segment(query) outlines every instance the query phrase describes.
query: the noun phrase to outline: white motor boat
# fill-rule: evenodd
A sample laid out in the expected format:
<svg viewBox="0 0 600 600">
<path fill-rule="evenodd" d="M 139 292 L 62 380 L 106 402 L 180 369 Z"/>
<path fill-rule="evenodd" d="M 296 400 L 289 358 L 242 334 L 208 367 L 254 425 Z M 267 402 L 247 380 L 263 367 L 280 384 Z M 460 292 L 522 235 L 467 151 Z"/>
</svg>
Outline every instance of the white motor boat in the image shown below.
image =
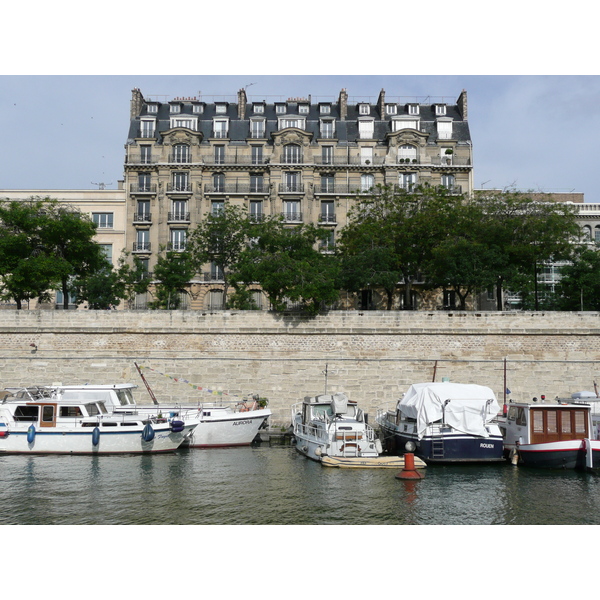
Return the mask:
<svg viewBox="0 0 600 600">
<path fill-rule="evenodd" d="M 305 397 L 304 401 L 292 406 L 292 418 L 293 434 L 296 439 L 296 448 L 299 453 L 326 466 L 371 467 L 375 466 L 401 468 L 405 465 L 402 457 L 381 457 L 382 448 L 380 441 L 376 438 L 374 430 L 367 423 L 364 414 L 355 401 L 350 401 L 342 392 L 331 395 L 324 394 L 313 397 Z"/>
<path fill-rule="evenodd" d="M 198 448 L 241 446 L 250 445 L 271 414 L 271 409 L 261 407 L 258 400 L 254 398 L 233 404 L 217 403 L 200 403 L 196 406 L 166 405 L 159 403 L 146 405 L 136 404 L 132 391 L 138 387 L 134 384 L 127 383 L 110 385 L 81 385 L 59 386 L 55 388 L 64 398 L 75 399 L 101 399 L 109 411 L 123 415 L 139 414 L 147 418 L 170 421 L 177 420 L 197 425 L 183 442 L 183 446 Z"/>
<path fill-rule="evenodd" d="M 155 419 L 134 413 L 120 414 L 110 411 L 101 400 L 84 399 L 80 397 L 66 400 L 58 389 L 53 388 L 33 387 L 10 390 L 0 404 L 0 453 L 14 454 L 18 453 L 43 454 L 105 454 L 128 453 L 153 453 L 175 451 L 191 433 L 195 427 L 195 423 L 186 424 L 179 420 Z"/>
<path fill-rule="evenodd" d="M 492 462 L 503 460 L 503 438 L 497 422 L 497 415 L 500 410 L 495 394 L 489 387 L 472 384 L 461 384 L 446 382 L 414 383 L 393 409 L 379 408 L 375 419 L 380 427 L 385 449 L 400 454 L 405 453 L 406 443 L 411 443 L 416 447 L 415 454 L 427 463 Z"/>
</svg>

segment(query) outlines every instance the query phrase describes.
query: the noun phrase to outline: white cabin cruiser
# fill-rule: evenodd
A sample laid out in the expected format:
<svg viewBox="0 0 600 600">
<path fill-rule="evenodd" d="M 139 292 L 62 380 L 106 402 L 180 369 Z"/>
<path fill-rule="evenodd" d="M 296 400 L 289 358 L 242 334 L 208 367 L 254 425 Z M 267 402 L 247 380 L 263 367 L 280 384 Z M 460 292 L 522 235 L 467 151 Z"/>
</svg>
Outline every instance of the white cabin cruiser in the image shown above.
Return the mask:
<svg viewBox="0 0 600 600">
<path fill-rule="evenodd" d="M 0 454 L 30 453 L 35 454 L 105 454 L 128 453 L 151 453 L 175 451 L 195 427 L 195 423 L 185 424 L 179 420 L 161 421 L 136 414 L 117 414 L 112 412 L 98 399 L 66 399 L 54 388 L 32 387 L 8 390 L 9 394 L 0 403 Z"/>
<path fill-rule="evenodd" d="M 600 441 L 598 437 L 597 425 L 593 425 L 591 406 L 574 399 L 574 401 L 558 400 L 558 402 L 510 403 L 505 424 L 505 451 L 513 463 L 534 467 L 570 469 L 600 469 Z"/>
<path fill-rule="evenodd" d="M 427 463 L 494 462 L 503 460 L 503 438 L 496 420 L 500 407 L 494 393 L 489 387 L 472 384 L 461 384 L 446 382 L 414 383 L 397 403 L 394 409 L 379 408 L 375 419 L 380 427 L 385 448 L 391 452 L 403 454 L 407 443 L 412 442 L 416 447 L 415 454 Z"/>
<path fill-rule="evenodd" d="M 364 414 L 355 401 L 350 401 L 342 392 L 331 395 L 324 394 L 313 397 L 305 397 L 304 401 L 292 406 L 292 418 L 293 434 L 296 439 L 296 448 L 301 454 L 326 466 L 383 467 L 403 467 L 405 462 L 397 457 L 381 457 L 382 448 L 380 441 L 376 438 L 374 430 L 367 423 Z"/>
<path fill-rule="evenodd" d="M 265 425 L 271 413 L 270 409 L 260 407 L 259 401 L 255 398 L 233 404 L 215 403 L 200 403 L 196 406 L 164 405 L 159 403 L 146 405 L 136 404 L 132 393 L 137 385 L 128 383 L 109 385 L 73 385 L 56 387 L 65 398 L 76 399 L 96 398 L 102 400 L 109 411 L 119 414 L 138 414 L 167 422 L 177 420 L 196 425 L 184 441 L 183 446 L 199 448 L 241 446 L 250 445 L 257 435 L 260 428 Z"/>
</svg>

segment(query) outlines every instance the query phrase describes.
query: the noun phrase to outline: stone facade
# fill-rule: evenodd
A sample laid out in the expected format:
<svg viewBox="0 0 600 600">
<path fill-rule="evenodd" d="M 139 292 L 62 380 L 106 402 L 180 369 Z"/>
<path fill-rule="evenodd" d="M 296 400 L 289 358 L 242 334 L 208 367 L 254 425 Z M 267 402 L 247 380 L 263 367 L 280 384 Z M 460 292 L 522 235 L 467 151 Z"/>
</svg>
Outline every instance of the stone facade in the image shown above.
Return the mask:
<svg viewBox="0 0 600 600">
<path fill-rule="evenodd" d="M 513 400 L 526 400 L 545 394 L 547 398 L 565 397 L 576 391 L 591 390 L 600 373 L 600 314 L 592 313 L 367 312 L 337 312 L 312 318 L 258 311 L 228 311 L 212 313 L 197 311 L 37 311 L 0 311 L 0 337 L 3 349 L 0 373 L 3 387 L 46 384 L 138 382 L 137 401 L 150 402 L 134 364 L 139 363 L 160 402 L 194 403 L 219 399 L 235 401 L 253 392 L 269 398 L 273 425 L 287 426 L 290 422 L 290 406 L 307 395 L 341 390 L 360 403 L 373 421 L 378 406 L 394 402 L 412 383 L 447 377 L 452 381 L 490 385 L 502 403 L 504 396 L 504 363 L 506 359 L 506 381 Z"/>
</svg>

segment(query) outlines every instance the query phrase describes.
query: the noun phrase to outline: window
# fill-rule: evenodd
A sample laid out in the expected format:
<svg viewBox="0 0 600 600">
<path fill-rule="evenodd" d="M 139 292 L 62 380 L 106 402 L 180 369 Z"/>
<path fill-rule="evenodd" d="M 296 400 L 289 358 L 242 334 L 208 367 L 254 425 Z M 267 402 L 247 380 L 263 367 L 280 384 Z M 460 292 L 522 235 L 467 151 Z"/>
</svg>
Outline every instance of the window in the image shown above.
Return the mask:
<svg viewBox="0 0 600 600">
<path fill-rule="evenodd" d="M 262 174 L 254 174 L 250 173 L 250 192 L 260 193 L 264 191 L 264 178 Z"/>
<path fill-rule="evenodd" d="M 452 121 L 442 121 L 438 120 L 437 125 L 438 139 L 452 139 Z"/>
<path fill-rule="evenodd" d="M 370 108 L 369 104 L 359 104 L 359 114 L 362 115 L 369 115 L 370 113 Z"/>
<path fill-rule="evenodd" d="M 181 105 L 177 104 L 171 104 L 170 107 L 170 113 L 173 114 L 177 114 L 181 112 Z"/>
<path fill-rule="evenodd" d="M 405 129 L 419 129 L 419 121 L 411 119 L 394 119 L 392 122 L 393 130 L 394 132 L 399 131 Z"/>
<path fill-rule="evenodd" d="M 386 114 L 390 115 L 394 115 L 397 114 L 397 105 L 395 104 L 386 104 L 385 106 L 385 110 Z"/>
<path fill-rule="evenodd" d="M 301 147 L 296 144 L 289 144 L 284 147 L 283 162 L 287 164 L 297 164 L 302 162 L 302 156 Z"/>
<path fill-rule="evenodd" d="M 201 104 L 194 104 L 193 107 L 193 113 L 200 114 L 202 114 L 204 111 L 204 106 Z"/>
<path fill-rule="evenodd" d="M 140 155 L 141 163 L 144 164 L 150 164 L 151 162 L 152 146 L 148 145 L 141 145 L 140 148 Z"/>
<path fill-rule="evenodd" d="M 262 164 L 263 160 L 263 147 L 261 146 L 251 146 L 251 158 L 252 164 Z"/>
<path fill-rule="evenodd" d="M 187 230 L 183 229 L 172 229 L 170 238 L 171 240 L 171 249 L 175 251 L 181 251 L 185 250 Z"/>
<path fill-rule="evenodd" d="M 150 200 L 141 200 L 137 202 L 137 213 L 135 217 L 135 221 L 150 221 Z"/>
<path fill-rule="evenodd" d="M 332 229 L 329 233 L 327 238 L 320 242 L 320 250 L 323 252 L 332 252 L 335 248 L 335 231 Z"/>
<path fill-rule="evenodd" d="M 217 173 L 213 174 L 213 191 L 218 192 L 224 192 L 225 190 L 225 177 L 223 173 Z"/>
<path fill-rule="evenodd" d="M 286 105 L 282 103 L 278 103 L 277 105 L 276 103 L 276 113 L 279 114 L 284 114 L 286 111 Z"/>
<path fill-rule="evenodd" d="M 186 118 L 180 117 L 178 118 L 171 118 L 170 127 L 173 128 L 186 128 L 192 130 L 196 130 L 197 118 Z"/>
<path fill-rule="evenodd" d="M 300 209 L 300 201 L 285 201 L 283 204 L 283 216 L 286 221 L 301 221 L 302 217 Z"/>
<path fill-rule="evenodd" d="M 416 173 L 401 173 L 399 176 L 399 187 L 407 191 L 412 191 L 412 190 L 416 184 Z"/>
<path fill-rule="evenodd" d="M 374 187 L 374 175 L 370 174 L 362 174 L 361 177 L 361 188 L 360 188 L 362 192 L 366 192 L 370 190 Z"/>
<path fill-rule="evenodd" d="M 300 174 L 297 172 L 284 172 L 284 191 L 289 192 L 298 192 L 301 190 L 300 183 Z"/>
<path fill-rule="evenodd" d="M 309 112 L 309 105 L 307 104 L 299 104 L 298 106 L 298 110 L 299 114 L 308 114 Z"/>
<path fill-rule="evenodd" d="M 373 165 L 373 148 L 369 147 L 361 147 L 360 150 L 361 165 Z"/>
<path fill-rule="evenodd" d="M 113 247 L 112 244 L 99 244 L 99 245 L 105 256 L 107 260 L 111 263 L 112 263 L 112 251 Z"/>
<path fill-rule="evenodd" d="M 259 221 L 262 219 L 263 211 L 263 205 L 262 201 L 250 201 L 250 219 L 254 221 Z"/>
<path fill-rule="evenodd" d="M 417 157 L 417 148 L 412 145 L 405 144 L 398 147 L 398 156 L 399 162 L 411 162 L 416 161 Z"/>
<path fill-rule="evenodd" d="M 443 174 L 441 177 L 441 185 L 446 188 L 450 190 L 452 190 L 455 186 L 455 179 L 454 175 L 450 174 Z"/>
<path fill-rule="evenodd" d="M 323 138 L 330 139 L 334 137 L 334 120 L 321 120 L 321 137 Z"/>
<path fill-rule="evenodd" d="M 146 229 L 136 230 L 136 241 L 134 245 L 134 250 L 141 251 L 146 251 L 150 250 L 149 232 L 150 231 Z"/>
<path fill-rule="evenodd" d="M 217 103 L 215 106 L 215 112 L 218 114 L 226 114 L 227 110 L 227 104 L 225 103 Z"/>
<path fill-rule="evenodd" d="M 333 164 L 333 146 L 322 146 L 322 164 Z"/>
<path fill-rule="evenodd" d="M 253 104 L 253 112 L 256 114 L 264 114 L 264 105 L 261 103 L 257 103 L 259 104 Z"/>
<path fill-rule="evenodd" d="M 210 310 L 219 310 L 223 309 L 224 304 L 223 303 L 223 291 L 219 290 L 211 290 L 208 299 L 208 304 L 207 308 Z"/>
<path fill-rule="evenodd" d="M 211 264 L 211 279 L 214 281 L 223 280 L 224 276 L 223 270 L 221 266 L 217 265 L 214 261 Z"/>
<path fill-rule="evenodd" d="M 228 120 L 224 119 L 215 119 L 213 123 L 213 132 L 215 138 L 226 138 L 228 134 Z"/>
<path fill-rule="evenodd" d="M 322 174 L 320 181 L 320 189 L 321 193 L 330 193 L 335 191 L 335 179 L 333 174 Z"/>
<path fill-rule="evenodd" d="M 320 221 L 327 223 L 335 223 L 335 206 L 333 201 L 321 201 L 321 208 Z"/>
<path fill-rule="evenodd" d="M 189 146 L 186 144 L 175 144 L 173 147 L 173 162 L 178 163 L 190 163 L 190 157 Z"/>
<path fill-rule="evenodd" d="M 419 105 L 417 104 L 409 104 L 408 107 L 408 114 L 413 115 L 418 115 L 419 113 Z"/>
<path fill-rule="evenodd" d="M 190 192 L 189 176 L 189 172 L 184 171 L 182 172 L 177 172 L 173 173 L 173 179 L 172 190 L 180 192 Z"/>
<path fill-rule="evenodd" d="M 96 224 L 97 228 L 113 228 L 113 213 L 92 213 L 92 221 Z"/>
<path fill-rule="evenodd" d="M 304 129 L 305 118 L 296 117 L 298 118 L 290 117 L 280 118 L 279 125 L 279 129 L 291 128 L 295 128 Z"/>
<path fill-rule="evenodd" d="M 148 173 L 142 173 L 138 175 L 138 192 L 151 192 L 151 175 Z"/>
<path fill-rule="evenodd" d="M 218 145 L 214 146 L 214 160 L 215 164 L 224 164 L 225 162 L 225 146 L 223 145 Z"/>
<path fill-rule="evenodd" d="M 438 116 L 445 116 L 446 114 L 446 105 L 444 104 L 436 104 L 435 107 L 435 114 Z"/>
<path fill-rule="evenodd" d="M 254 119 L 250 121 L 251 131 L 251 138 L 263 138 L 265 135 L 265 124 L 264 120 L 260 119 Z"/>
<path fill-rule="evenodd" d="M 331 110 L 331 105 L 329 104 L 320 104 L 319 107 L 320 114 L 330 114 Z"/>
<path fill-rule="evenodd" d="M 213 215 L 217 215 L 223 212 L 224 210 L 224 202 L 219 200 L 220 201 L 213 201 L 211 204 L 211 212 Z"/>
<path fill-rule="evenodd" d="M 189 216 L 187 210 L 187 200 L 175 200 L 172 204 L 172 214 L 171 216 L 173 220 L 179 221 L 183 221 L 188 220 Z"/>
<path fill-rule="evenodd" d="M 148 104 L 147 107 L 147 112 L 151 114 L 159 112 L 158 111 L 158 105 L 156 104 Z"/>
<path fill-rule="evenodd" d="M 374 135 L 374 121 L 370 120 L 364 120 L 358 122 L 359 128 L 359 135 L 360 139 L 373 139 Z"/>
<path fill-rule="evenodd" d="M 154 136 L 155 124 L 155 119 L 142 119 L 140 124 L 141 126 L 141 138 L 149 138 Z"/>
</svg>

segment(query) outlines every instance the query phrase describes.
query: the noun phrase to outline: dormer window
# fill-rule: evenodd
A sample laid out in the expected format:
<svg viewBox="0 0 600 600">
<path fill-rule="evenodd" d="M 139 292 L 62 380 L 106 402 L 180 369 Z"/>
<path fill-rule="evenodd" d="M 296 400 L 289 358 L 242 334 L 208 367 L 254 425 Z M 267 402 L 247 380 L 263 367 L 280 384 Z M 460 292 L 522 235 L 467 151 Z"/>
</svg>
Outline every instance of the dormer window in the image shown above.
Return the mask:
<svg viewBox="0 0 600 600">
<path fill-rule="evenodd" d="M 308 114 L 309 112 L 309 105 L 307 104 L 299 104 L 298 106 L 298 110 L 299 114 Z"/>
<path fill-rule="evenodd" d="M 446 114 L 446 105 L 444 104 L 436 104 L 435 107 L 435 114 L 438 116 L 445 116 Z"/>
<path fill-rule="evenodd" d="M 397 114 L 397 105 L 395 104 L 386 104 L 385 106 L 385 110 L 386 114 L 390 115 L 394 115 Z"/>
<path fill-rule="evenodd" d="M 181 105 L 177 104 L 171 104 L 170 107 L 170 113 L 172 114 L 176 114 L 181 112 Z"/>
<path fill-rule="evenodd" d="M 370 105 L 368 104 L 359 104 L 359 114 L 362 115 L 369 115 L 370 113 Z"/>
<path fill-rule="evenodd" d="M 194 104 L 193 107 L 193 113 L 200 114 L 201 114 L 204 112 L 204 108 L 203 104 Z"/>
<path fill-rule="evenodd" d="M 359 131 L 359 139 L 374 139 L 374 121 L 371 119 L 362 120 L 358 121 Z"/>
<path fill-rule="evenodd" d="M 331 110 L 331 105 L 329 104 L 320 104 L 319 107 L 320 114 L 330 114 Z"/>
<path fill-rule="evenodd" d="M 254 114 L 264 114 L 264 105 L 261 103 L 256 103 L 258 104 L 253 104 L 253 110 Z"/>
<path fill-rule="evenodd" d="M 158 112 L 158 105 L 156 104 L 148 104 L 147 107 L 147 112 L 151 114 L 154 114 Z"/>
<path fill-rule="evenodd" d="M 417 104 L 409 104 L 408 107 L 408 114 L 411 115 L 419 115 L 419 105 Z"/>
<path fill-rule="evenodd" d="M 304 130 L 305 128 L 305 121 L 304 117 L 291 117 L 281 117 L 279 120 L 279 129 L 292 128 L 296 128 Z"/>
<path fill-rule="evenodd" d="M 278 103 L 277 105 L 276 103 L 276 113 L 279 114 L 285 114 L 286 112 L 286 104 L 282 103 Z"/>
<path fill-rule="evenodd" d="M 227 110 L 227 103 L 216 103 L 215 108 L 216 113 L 219 114 L 226 114 Z"/>
<path fill-rule="evenodd" d="M 420 120 L 416 119 L 397 117 L 392 120 L 392 127 L 394 132 L 399 131 L 403 129 L 414 129 L 419 130 L 419 121 Z"/>
<path fill-rule="evenodd" d="M 186 128 L 192 130 L 197 130 L 197 117 L 187 116 L 183 116 L 179 117 L 170 117 L 170 125 L 171 129 L 176 128 Z"/>
<path fill-rule="evenodd" d="M 438 139 L 452 139 L 452 122 L 451 118 L 442 118 L 437 121 L 437 129 Z"/>
</svg>

